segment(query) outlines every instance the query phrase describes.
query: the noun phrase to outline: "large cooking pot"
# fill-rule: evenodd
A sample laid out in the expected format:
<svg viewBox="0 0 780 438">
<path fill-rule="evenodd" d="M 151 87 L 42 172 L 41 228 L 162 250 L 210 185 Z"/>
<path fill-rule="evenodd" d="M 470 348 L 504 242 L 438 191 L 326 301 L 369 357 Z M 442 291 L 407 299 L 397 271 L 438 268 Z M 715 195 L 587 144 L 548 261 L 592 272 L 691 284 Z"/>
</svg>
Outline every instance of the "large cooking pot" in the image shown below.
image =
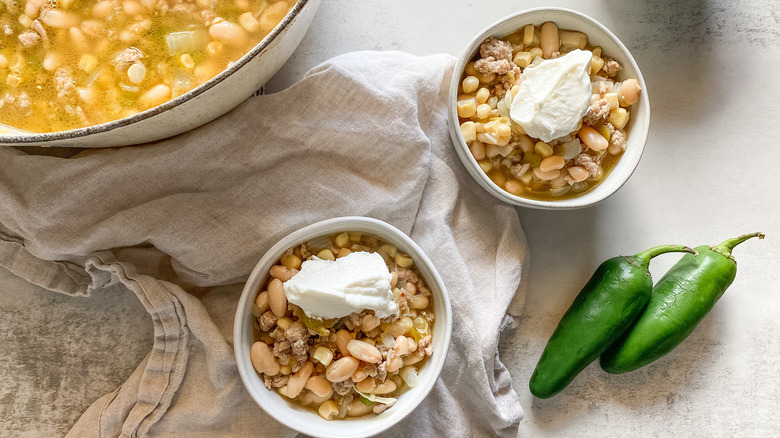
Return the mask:
<svg viewBox="0 0 780 438">
<path fill-rule="evenodd" d="M 56 146 L 79 147 L 105 147 L 131 145 L 157 140 L 179 134 L 204 124 L 229 111 L 250 96 L 277 72 L 297 47 L 311 23 L 321 0 L 298 0 L 280 24 L 255 47 L 231 66 L 200 86 L 163 104 L 132 116 L 106 123 L 78 129 L 51 133 L 33 134 L 8 128 L 0 127 L 0 146 Z"/>
</svg>

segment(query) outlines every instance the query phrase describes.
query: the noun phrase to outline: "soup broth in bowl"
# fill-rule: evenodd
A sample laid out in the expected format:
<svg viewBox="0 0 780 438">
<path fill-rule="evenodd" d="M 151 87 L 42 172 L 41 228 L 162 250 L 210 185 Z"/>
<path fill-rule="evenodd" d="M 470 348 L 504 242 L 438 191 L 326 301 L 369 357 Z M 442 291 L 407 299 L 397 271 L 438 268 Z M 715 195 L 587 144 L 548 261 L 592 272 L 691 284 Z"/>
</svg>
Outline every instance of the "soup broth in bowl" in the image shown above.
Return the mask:
<svg viewBox="0 0 780 438">
<path fill-rule="evenodd" d="M 161 104 L 185 93 L 210 79 L 239 59 L 274 29 L 293 6 L 294 1 L 240 0 L 110 0 L 86 1 L 63 0 L 4 0 L 0 5 L 0 124 L 24 131 L 40 133 L 70 130 L 108 122 L 130 116 Z"/>
</svg>

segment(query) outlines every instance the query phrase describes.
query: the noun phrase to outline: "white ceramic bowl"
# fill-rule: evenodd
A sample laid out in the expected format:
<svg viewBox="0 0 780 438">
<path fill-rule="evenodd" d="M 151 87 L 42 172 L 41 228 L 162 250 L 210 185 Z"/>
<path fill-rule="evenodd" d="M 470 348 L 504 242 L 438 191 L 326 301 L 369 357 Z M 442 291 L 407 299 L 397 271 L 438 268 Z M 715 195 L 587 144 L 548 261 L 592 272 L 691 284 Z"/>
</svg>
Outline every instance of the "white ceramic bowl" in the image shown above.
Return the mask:
<svg viewBox="0 0 780 438">
<path fill-rule="evenodd" d="M 302 39 L 309 27 L 321 0 L 298 0 L 275 29 L 246 54 L 216 76 L 192 90 L 165 103 L 132 116 L 101 124 L 72 130 L 48 133 L 33 134 L 8 128 L 0 127 L 0 146 L 110 147 L 139 144 L 165 138 L 182 133 L 204 124 L 224 114 L 248 98 L 276 73 L 291 55 Z"/>
<path fill-rule="evenodd" d="M 649 129 L 650 110 L 647 87 L 638 66 L 628 50 L 613 33 L 594 19 L 576 11 L 562 8 L 537 8 L 516 13 L 498 21 L 481 32 L 470 42 L 456 64 L 449 92 L 449 124 L 451 136 L 459 157 L 470 174 L 483 188 L 501 200 L 514 205 L 542 209 L 569 209 L 582 208 L 598 203 L 615 193 L 629 178 L 638 165 L 647 140 Z M 636 78 L 642 89 L 640 100 L 630 108 L 631 116 L 627 130 L 628 137 L 627 148 L 617 164 L 603 181 L 593 189 L 575 198 L 547 201 L 537 200 L 520 197 L 509 193 L 494 183 L 481 169 L 469 150 L 460 132 L 456 108 L 458 88 L 465 65 L 471 60 L 478 51 L 481 43 L 489 37 L 502 37 L 515 31 L 528 24 L 540 25 L 548 21 L 555 22 L 558 28 L 581 31 L 587 34 L 591 45 L 601 46 L 604 54 L 612 57 L 622 65 L 620 78 Z"/>
<path fill-rule="evenodd" d="M 451 308 L 448 295 L 442 280 L 432 263 L 415 242 L 398 229 L 380 220 L 363 217 L 340 217 L 313 224 L 292 233 L 273 246 L 258 263 L 247 281 L 240 298 L 234 323 L 234 348 L 238 369 L 245 386 L 256 403 L 279 422 L 304 434 L 322 437 L 364 437 L 380 433 L 403 419 L 427 396 L 438 378 L 445 361 L 452 329 Z M 286 250 L 313 239 L 346 231 L 351 231 L 371 234 L 386 242 L 394 244 L 401 250 L 410 254 L 431 290 L 434 304 L 435 321 L 432 345 L 435 352 L 419 372 L 420 384 L 402 394 L 394 405 L 381 414 L 349 419 L 326 421 L 315 413 L 288 401 L 274 391 L 265 388 L 262 380 L 252 366 L 250 358 L 250 350 L 254 341 L 253 330 L 252 304 L 261 286 L 267 278 L 270 267 L 275 264 Z"/>
</svg>

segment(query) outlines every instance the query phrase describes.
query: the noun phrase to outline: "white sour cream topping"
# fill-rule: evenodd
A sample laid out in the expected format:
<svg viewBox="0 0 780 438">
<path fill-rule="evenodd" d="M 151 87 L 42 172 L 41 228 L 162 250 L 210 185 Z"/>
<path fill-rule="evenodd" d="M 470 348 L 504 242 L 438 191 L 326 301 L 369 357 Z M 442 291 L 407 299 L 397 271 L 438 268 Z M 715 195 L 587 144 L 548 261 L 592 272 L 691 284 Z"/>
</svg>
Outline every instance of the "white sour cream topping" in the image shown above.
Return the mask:
<svg viewBox="0 0 780 438">
<path fill-rule="evenodd" d="M 354 252 L 333 261 L 315 258 L 303 262 L 300 272 L 284 283 L 284 292 L 289 302 L 301 307 L 307 316 L 326 319 L 338 318 L 367 309 L 373 310 L 379 318 L 398 314 L 399 310 L 393 299 L 391 287 L 391 275 L 381 255 L 367 252 Z"/>
<path fill-rule="evenodd" d="M 576 130 L 579 123 L 588 110 L 591 97 L 591 84 L 588 72 L 592 57 L 592 52 L 577 49 L 559 58 L 545 60 L 535 67 L 529 67 L 523 70 L 524 79 L 511 103 L 510 116 L 511 120 L 520 125 L 527 134 L 546 142 L 565 136 Z"/>
</svg>

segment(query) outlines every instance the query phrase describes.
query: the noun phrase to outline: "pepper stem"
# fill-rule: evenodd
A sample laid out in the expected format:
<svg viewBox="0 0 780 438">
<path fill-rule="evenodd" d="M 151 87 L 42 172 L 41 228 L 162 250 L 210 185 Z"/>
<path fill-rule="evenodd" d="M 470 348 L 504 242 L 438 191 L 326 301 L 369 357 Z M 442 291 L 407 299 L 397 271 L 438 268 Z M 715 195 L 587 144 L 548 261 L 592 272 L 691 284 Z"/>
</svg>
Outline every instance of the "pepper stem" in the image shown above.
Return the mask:
<svg viewBox="0 0 780 438">
<path fill-rule="evenodd" d="M 662 254 L 672 252 L 687 252 L 695 255 L 698 253 L 693 249 L 684 245 L 660 245 L 639 253 L 627 258 L 634 262 L 639 266 L 647 270 L 649 267 L 650 260 L 655 257 Z"/>
<path fill-rule="evenodd" d="M 760 239 L 765 239 L 765 234 L 758 232 L 755 233 L 752 233 L 743 235 L 735 238 L 729 239 L 718 245 L 711 248 L 712 250 L 721 254 L 727 257 L 732 260 L 734 260 L 733 256 L 731 255 L 731 251 L 738 245 L 747 240 L 756 237 Z"/>
</svg>

